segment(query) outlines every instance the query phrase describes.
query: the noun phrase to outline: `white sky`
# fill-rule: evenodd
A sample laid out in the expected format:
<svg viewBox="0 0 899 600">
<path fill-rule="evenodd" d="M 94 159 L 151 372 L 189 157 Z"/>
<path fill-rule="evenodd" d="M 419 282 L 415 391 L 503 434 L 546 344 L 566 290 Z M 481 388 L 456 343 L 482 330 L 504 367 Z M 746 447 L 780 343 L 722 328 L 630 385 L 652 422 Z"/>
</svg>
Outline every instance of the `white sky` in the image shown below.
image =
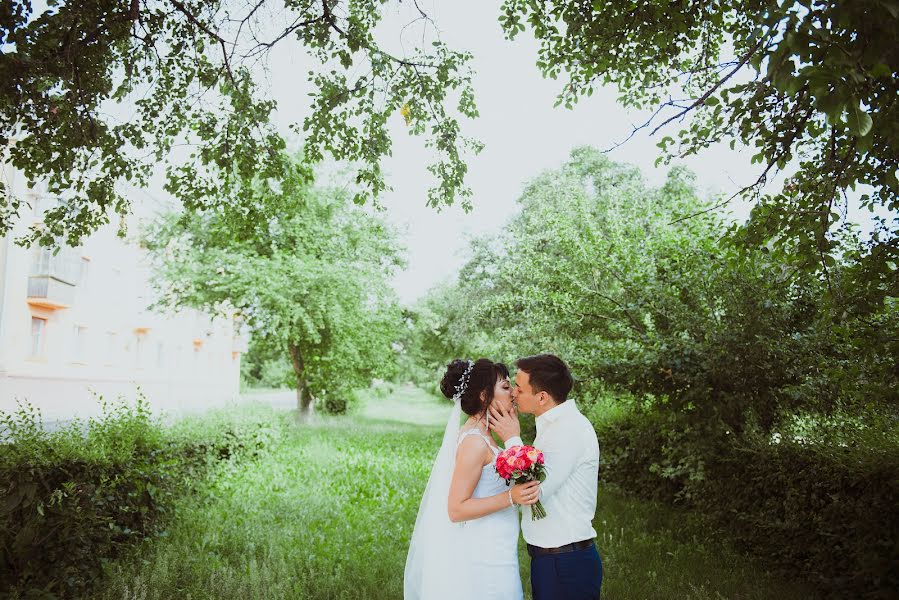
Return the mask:
<svg viewBox="0 0 899 600">
<path fill-rule="evenodd" d="M 499 235 L 503 225 L 517 209 L 516 200 L 525 184 L 543 170 L 560 167 L 574 147 L 585 145 L 607 148 L 629 135 L 633 124 L 643 123 L 648 115 L 627 112 L 617 104 L 615 89 L 599 90 L 572 110 L 552 107 L 563 82 L 544 79 L 535 65 L 538 46 L 528 31 L 512 42 L 505 39 L 498 21 L 499 3 L 476 0 L 438 0 L 425 9 L 436 21 L 444 41 L 454 48 L 468 50 L 474 55 L 475 89 L 480 118 L 467 124 L 467 131 L 486 144 L 482 153 L 471 160 L 468 181 L 473 191 L 474 210 L 466 215 L 458 206 L 438 212 L 425 205 L 426 192 L 432 180 L 425 168 L 428 156 L 421 141 L 404 134 L 405 125 L 398 114 L 395 120 L 394 155 L 387 165 L 393 192 L 384 197 L 392 221 L 408 227 L 407 242 L 409 249 L 408 268 L 394 279 L 399 298 L 410 302 L 442 279 L 450 277 L 463 264 L 467 238 L 472 235 Z M 699 189 L 711 192 L 737 190 L 735 182 L 745 185 L 752 182 L 749 153 L 741 155 L 723 147 L 684 163 L 697 173 Z M 651 183 L 663 183 L 669 167 L 654 168 L 658 140 L 643 132 L 609 155 L 613 160 L 637 165 Z M 743 206 L 734 206 L 737 218 L 749 214 Z"/>
</svg>

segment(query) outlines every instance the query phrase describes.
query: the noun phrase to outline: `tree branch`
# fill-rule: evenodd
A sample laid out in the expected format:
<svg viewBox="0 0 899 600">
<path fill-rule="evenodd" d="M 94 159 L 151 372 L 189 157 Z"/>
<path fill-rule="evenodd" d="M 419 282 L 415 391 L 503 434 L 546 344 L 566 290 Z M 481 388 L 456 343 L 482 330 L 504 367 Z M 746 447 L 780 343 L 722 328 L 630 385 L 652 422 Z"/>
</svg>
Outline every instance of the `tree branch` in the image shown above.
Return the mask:
<svg viewBox="0 0 899 600">
<path fill-rule="evenodd" d="M 718 89 L 745 65 L 764 43 L 764 38 L 760 38 L 756 45 L 752 48 L 730 72 L 690 105 L 677 114 L 664 121 L 653 130 L 650 135 L 654 135 L 660 129 L 673 121 L 681 118 L 698 106 L 702 104 Z"/>
<path fill-rule="evenodd" d="M 324 19 L 324 16 L 321 16 L 303 21 L 296 20 L 280 34 L 275 38 L 269 42 L 259 42 L 253 50 L 244 55 L 244 58 L 251 58 L 266 50 L 269 50 L 286 37 L 297 30 L 315 23 Z"/>
<path fill-rule="evenodd" d="M 322 0 L 323 12 L 324 12 L 323 17 L 333 29 L 339 33 L 342 36 L 346 37 L 346 33 L 337 25 L 333 15 L 328 4 L 328 0 Z"/>
<path fill-rule="evenodd" d="M 804 130 L 805 125 L 814 112 L 814 107 L 810 104 L 805 113 L 801 118 L 799 123 L 795 126 L 789 138 L 782 144 L 781 149 L 768 163 L 765 169 L 753 183 L 745 186 L 726 199 L 713 205 L 706 209 L 693 213 L 670 222 L 669 225 L 677 224 L 684 221 L 716 210 L 724 206 L 735 198 L 744 194 L 750 190 L 759 188 L 765 184 L 767 180 L 767 175 L 777 162 L 787 154 L 799 133 Z M 803 90 L 803 93 L 799 100 L 804 96 L 807 90 Z"/>
<path fill-rule="evenodd" d="M 227 41 L 203 23 L 178 0 L 170 0 L 178 11 L 185 15 L 189 22 L 193 24 L 209 36 L 216 40 L 221 46 L 225 68 L 232 83 L 236 85 L 236 81 L 230 63 L 229 56 L 227 50 Z"/>
</svg>

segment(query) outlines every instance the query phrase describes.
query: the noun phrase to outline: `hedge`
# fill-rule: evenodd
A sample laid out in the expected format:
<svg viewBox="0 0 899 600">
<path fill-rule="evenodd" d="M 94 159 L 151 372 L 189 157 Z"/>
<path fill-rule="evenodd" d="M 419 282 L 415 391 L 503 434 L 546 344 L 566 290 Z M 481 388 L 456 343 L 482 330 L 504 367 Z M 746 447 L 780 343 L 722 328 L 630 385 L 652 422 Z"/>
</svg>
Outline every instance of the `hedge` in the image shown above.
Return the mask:
<svg viewBox="0 0 899 600">
<path fill-rule="evenodd" d="M 693 430 L 669 417 L 651 413 L 635 413 L 623 418 L 595 425 L 602 448 L 601 478 L 637 495 L 692 509 L 738 548 L 758 558 L 775 571 L 808 580 L 819 588 L 824 598 L 894 598 L 899 584 L 899 447 L 895 442 L 876 445 L 813 444 L 787 440 L 749 442 L 731 435 L 710 435 L 708 431 Z"/>
<path fill-rule="evenodd" d="M 278 432 L 270 421 L 228 422 L 227 418 L 212 419 L 206 426 L 196 423 L 165 427 L 152 417 L 144 400 L 140 398 L 135 406 L 105 403 L 102 417 L 83 422 L 76 422 L 52 433 L 43 430 L 38 413 L 26 404 L 14 415 L 0 414 L 3 438 L 0 453 L 0 597 L 67 598 L 84 596 L 101 572 L 103 561 L 114 558 L 124 549 L 148 537 L 162 534 L 178 496 L 188 492 L 218 462 L 252 457 L 273 444 Z"/>
</svg>

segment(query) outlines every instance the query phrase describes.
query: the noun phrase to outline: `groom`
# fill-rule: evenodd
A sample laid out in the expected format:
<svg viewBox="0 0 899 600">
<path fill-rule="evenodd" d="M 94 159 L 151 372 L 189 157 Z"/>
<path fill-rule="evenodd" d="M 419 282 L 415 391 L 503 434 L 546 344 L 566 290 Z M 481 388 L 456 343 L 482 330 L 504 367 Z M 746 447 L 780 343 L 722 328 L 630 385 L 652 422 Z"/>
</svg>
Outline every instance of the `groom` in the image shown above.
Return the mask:
<svg viewBox="0 0 899 600">
<path fill-rule="evenodd" d="M 548 515 L 544 518 L 534 522 L 527 507 L 522 512 L 522 531 L 531 559 L 531 586 L 534 600 L 592 600 L 599 599 L 602 581 L 602 563 L 593 540 L 597 534 L 592 525 L 596 508 L 599 454 L 598 441 L 592 425 L 579 411 L 573 400 L 567 398 L 573 384 L 573 379 L 566 364 L 554 355 L 542 354 L 518 360 L 513 397 L 520 411 L 535 415 L 537 432 L 533 445 L 544 453 L 547 476 L 541 487 L 541 501 Z M 524 445 L 520 437 L 520 426 L 515 411 L 508 413 L 494 403 L 490 407 L 491 427 L 504 442 L 506 447 Z"/>
</svg>

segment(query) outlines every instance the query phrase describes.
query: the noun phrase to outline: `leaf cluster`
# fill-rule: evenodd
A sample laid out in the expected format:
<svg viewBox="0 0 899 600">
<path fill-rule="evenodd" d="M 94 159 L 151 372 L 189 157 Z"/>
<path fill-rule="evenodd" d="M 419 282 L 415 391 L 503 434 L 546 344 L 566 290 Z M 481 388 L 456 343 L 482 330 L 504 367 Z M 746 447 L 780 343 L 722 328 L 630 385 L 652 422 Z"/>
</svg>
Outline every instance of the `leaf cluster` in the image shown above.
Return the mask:
<svg viewBox="0 0 899 600">
<path fill-rule="evenodd" d="M 274 192 L 267 190 L 262 194 L 279 207 L 278 215 L 246 232 L 233 228 L 228 218 L 216 213 L 165 214 L 145 232 L 144 241 L 154 265 L 161 305 L 174 309 L 189 307 L 229 316 L 236 316 L 271 356 L 290 357 L 297 387 L 324 401 L 344 402 L 353 389 L 367 386 L 373 377 L 385 377 L 392 373 L 398 311 L 388 280 L 392 272 L 402 263 L 402 250 L 391 227 L 379 216 L 354 205 L 344 190 L 312 188 L 301 183 Z"/>
<path fill-rule="evenodd" d="M 753 161 L 764 166 L 758 179 L 735 193 L 760 201 L 746 229 L 734 237 L 749 250 L 765 247 L 779 252 L 779 261 L 790 262 L 803 271 L 828 273 L 841 251 L 840 232 L 850 206 L 888 213 L 878 219 L 878 232 L 861 251 L 855 286 L 865 290 L 875 304 L 898 293 L 897 271 L 899 195 L 899 4 L 893 0 L 797 0 L 696 1 L 598 0 L 591 2 L 545 2 L 533 0 L 508 0 L 503 4 L 501 22 L 508 37 L 513 38 L 529 26 L 540 44 L 537 66 L 550 78 L 568 78 L 557 100 L 569 108 L 600 85 L 616 85 L 622 106 L 654 112 L 651 118 L 633 132 L 651 127 L 654 134 L 667 126 L 682 128 L 660 139 L 661 161 L 696 154 L 718 142 L 727 141 L 754 149 Z M 769 176 L 790 164 L 797 168 L 782 192 L 761 194 Z"/>
<path fill-rule="evenodd" d="M 18 240 L 20 244 L 78 246 L 81 240 L 118 215 L 123 236 L 131 202 L 122 185 L 146 186 L 157 164 L 166 167 L 166 187 L 188 210 L 215 210 L 246 221 L 275 217 L 272 207 L 259 203 L 253 188 L 257 180 L 281 182 L 292 177 L 292 159 L 285 154 L 286 141 L 271 123 L 277 105 L 262 84 L 263 61 L 277 44 L 294 43 L 319 63 L 309 74 L 312 113 L 293 129 L 304 134 L 305 168 L 327 156 L 358 163 L 356 203 L 377 197 L 387 186 L 380 162 L 392 152 L 387 120 L 403 106 L 411 135 L 424 135 L 436 158 L 430 169 L 438 181 L 428 198 L 435 207 L 467 198 L 465 153 L 480 150 L 480 143 L 461 135 L 460 118 L 476 117 L 468 53 L 452 51 L 438 40 L 414 49 L 408 56 L 394 56 L 374 36 L 388 0 L 259 0 L 136 0 L 124 3 L 111 0 L 59 1 L 42 8 L 27 0 L 9 0 L 0 13 L 0 160 L 23 172 L 30 185 L 41 184 L 41 193 L 61 200 Z M 0 236 L 12 230 L 30 201 L 0 183 Z"/>
</svg>

